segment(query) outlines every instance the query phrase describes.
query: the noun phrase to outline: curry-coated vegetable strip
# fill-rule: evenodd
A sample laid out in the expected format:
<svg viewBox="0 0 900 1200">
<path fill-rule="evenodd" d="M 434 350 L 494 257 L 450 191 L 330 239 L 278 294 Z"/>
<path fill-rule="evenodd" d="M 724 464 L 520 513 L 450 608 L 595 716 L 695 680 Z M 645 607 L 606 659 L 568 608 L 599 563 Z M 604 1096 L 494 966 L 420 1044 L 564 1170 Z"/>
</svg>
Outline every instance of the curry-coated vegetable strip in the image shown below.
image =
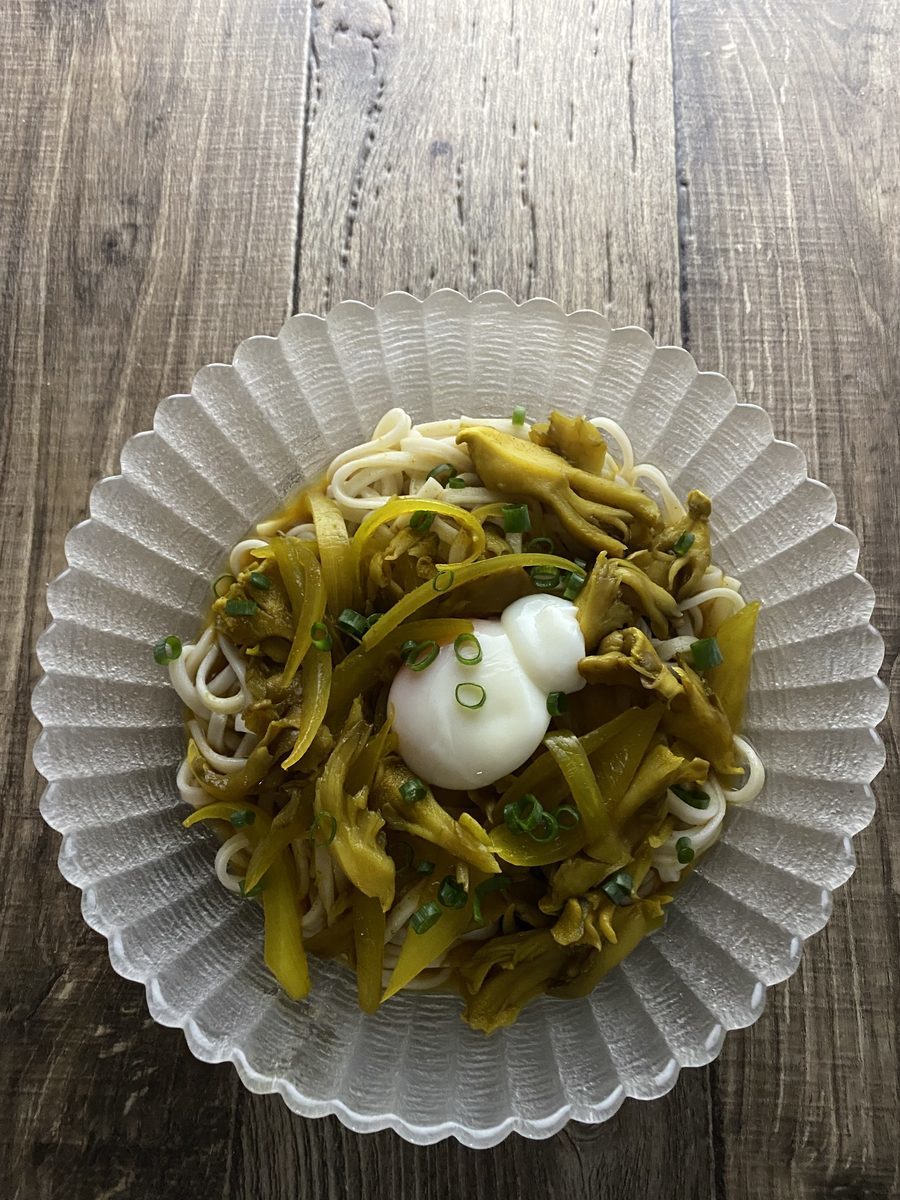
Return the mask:
<svg viewBox="0 0 900 1200">
<path fill-rule="evenodd" d="M 558 732 L 545 737 L 545 744 L 566 780 L 582 820 L 586 845 L 591 856 L 605 862 L 616 863 L 626 854 L 624 843 L 614 827 L 607 800 L 602 794 L 589 758 L 578 738 L 572 733 Z"/>
<path fill-rule="evenodd" d="M 761 604 L 756 601 L 746 605 L 725 619 L 716 632 L 716 639 L 724 661 L 709 672 L 707 679 L 718 698 L 734 733 L 740 732 L 752 663 L 752 655 L 756 626 Z"/>
<path fill-rule="evenodd" d="M 415 522 L 419 514 L 433 514 L 451 519 L 469 534 L 471 545 L 469 555 L 458 566 L 473 562 L 485 551 L 485 537 L 482 525 L 469 511 L 457 505 L 437 500 L 418 498 L 397 498 L 389 501 L 369 514 L 355 532 L 352 543 L 356 568 L 358 573 L 369 540 L 379 527 L 405 515 L 410 516 L 412 529 L 418 528 Z M 419 525 L 423 530 L 431 523 L 420 518 Z"/>
<path fill-rule="evenodd" d="M 345 789 L 346 776 L 353 759 L 369 736 L 369 726 L 359 718 L 357 705 L 316 783 L 314 811 L 332 816 L 336 835 L 329 845 L 329 850 L 353 885 L 364 894 L 377 897 L 385 911 L 391 906 L 394 897 L 395 869 L 393 861 L 379 842 L 378 836 L 384 824 L 383 817 L 367 808 L 367 788 L 349 795 Z"/>
<path fill-rule="evenodd" d="M 245 890 L 250 891 L 259 883 L 268 869 L 281 853 L 288 848 L 291 842 L 308 834 L 308 822 L 296 821 L 290 824 L 271 828 L 255 845 L 248 864 L 244 882 Z"/>
<path fill-rule="evenodd" d="M 213 771 L 201 754 L 194 740 L 190 739 L 188 743 L 187 757 L 190 768 L 199 785 L 211 798 L 226 801 L 239 801 L 258 785 L 274 764 L 274 759 L 265 745 L 257 746 L 250 754 L 245 765 L 237 771 L 226 775 Z"/>
<path fill-rule="evenodd" d="M 334 501 L 317 491 L 311 491 L 308 495 L 308 502 L 315 529 L 324 582 L 327 595 L 329 612 L 334 619 L 346 608 L 358 608 L 358 591 L 354 555 L 344 519 Z"/>
<path fill-rule="evenodd" d="M 288 854 L 284 850 L 271 862 L 266 875 L 266 882 L 261 895 L 264 913 L 264 957 L 266 964 L 291 999 L 300 999 L 309 993 L 310 981 L 306 954 L 303 943 L 301 922 L 296 896 L 297 889 L 294 866 Z"/>
<path fill-rule="evenodd" d="M 438 596 L 443 595 L 473 581 L 511 570 L 534 567 L 546 567 L 569 572 L 580 570 L 576 564 L 567 559 L 555 555 L 523 553 L 519 554 L 507 554 L 494 558 L 471 563 L 467 565 L 440 570 L 433 579 L 417 587 L 392 606 L 366 634 L 361 644 L 367 650 L 375 648 L 385 637 L 416 612 Z"/>
<path fill-rule="evenodd" d="M 382 1002 L 392 997 L 447 951 L 472 922 L 474 887 L 484 876 L 473 871 L 472 882 L 465 904 L 458 908 L 446 908 L 437 899 L 441 884 L 440 876 L 452 860 L 446 857 L 439 857 L 435 877 L 419 892 L 420 909 L 431 904 L 437 906 L 438 918 L 426 923 L 421 933 L 412 925 L 408 927 L 400 954 L 382 998 Z"/>
<path fill-rule="evenodd" d="M 367 1013 L 375 1013 L 381 1000 L 381 982 L 384 947 L 385 925 L 385 915 L 379 900 L 356 892 L 353 899 L 353 919 L 357 980 L 357 992 L 360 1008 Z"/>
<path fill-rule="evenodd" d="M 299 727 L 296 740 L 290 754 L 282 763 L 282 768 L 286 770 L 302 759 L 312 743 L 325 717 L 331 690 L 332 664 L 330 651 L 311 650 L 304 659 L 301 670 L 302 689 L 300 703 Z"/>
<path fill-rule="evenodd" d="M 282 675 L 282 686 L 287 687 L 292 681 L 301 662 L 311 647 L 313 626 L 321 622 L 325 610 L 326 596 L 321 567 L 317 558 L 305 543 L 295 538 L 274 538 L 271 543 L 273 554 L 289 597 L 295 620 L 295 629 L 290 651 Z"/>
</svg>

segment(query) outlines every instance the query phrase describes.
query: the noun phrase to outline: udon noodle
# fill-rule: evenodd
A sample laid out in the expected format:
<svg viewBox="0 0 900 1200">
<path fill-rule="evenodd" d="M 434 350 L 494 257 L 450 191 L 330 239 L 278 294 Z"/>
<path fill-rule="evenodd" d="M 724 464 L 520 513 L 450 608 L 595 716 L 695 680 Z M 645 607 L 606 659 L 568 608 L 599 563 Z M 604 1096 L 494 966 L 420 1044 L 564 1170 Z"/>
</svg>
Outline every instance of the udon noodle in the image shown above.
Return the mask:
<svg viewBox="0 0 900 1200">
<path fill-rule="evenodd" d="M 221 837 L 214 868 L 223 887 L 264 906 L 266 963 L 295 999 L 309 992 L 307 954 L 340 959 L 356 970 L 360 1003 L 369 1012 L 400 990 L 451 989 L 464 996 L 464 1019 L 486 1032 L 514 1021 L 523 1005 L 542 993 L 569 998 L 585 994 L 662 921 L 666 902 L 720 835 L 729 806 L 750 802 L 764 785 L 763 764 L 739 731 L 758 605 L 744 602 L 741 584 L 710 559 L 709 499 L 693 490 L 682 503 L 659 467 L 637 462 L 627 434 L 613 420 L 552 417 L 531 426 L 520 409 L 502 420 L 464 417 L 414 425 L 407 412 L 393 408 L 379 421 L 370 440 L 335 457 L 321 483 L 298 494 L 233 547 L 202 631 L 193 643 L 168 637 L 155 648 L 184 706 L 188 749 L 176 776 L 180 796 L 194 811 L 184 824 L 208 819 Z M 479 646 L 479 621 L 497 617 L 520 598 L 538 592 L 572 602 L 583 637 L 582 690 L 547 695 L 548 736 L 515 768 L 484 786 L 455 790 L 416 776 L 401 758 L 390 697 L 391 682 L 446 646 Z"/>
</svg>

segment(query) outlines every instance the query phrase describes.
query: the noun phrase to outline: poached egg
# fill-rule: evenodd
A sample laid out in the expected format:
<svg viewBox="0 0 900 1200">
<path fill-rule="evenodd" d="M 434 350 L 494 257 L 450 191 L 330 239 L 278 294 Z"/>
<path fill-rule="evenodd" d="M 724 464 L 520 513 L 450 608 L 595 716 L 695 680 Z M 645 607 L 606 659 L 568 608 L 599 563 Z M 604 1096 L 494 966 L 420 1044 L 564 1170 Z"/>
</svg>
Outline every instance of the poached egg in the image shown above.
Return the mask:
<svg viewBox="0 0 900 1200">
<path fill-rule="evenodd" d="M 392 684 L 389 699 L 401 755 L 408 767 L 426 783 L 449 789 L 466 790 L 486 786 L 519 767 L 539 745 L 549 726 L 548 695 L 552 692 L 576 693 L 587 683 L 578 673 L 578 663 L 585 655 L 585 646 L 574 603 L 557 596 L 537 594 L 520 598 L 505 609 L 499 620 L 473 620 L 473 630 L 482 651 L 478 663 L 459 661 L 453 644 L 441 646 L 437 658 L 421 672 L 401 666 Z M 471 638 L 461 651 L 474 656 Z M 480 700 L 483 688 L 483 701 L 478 708 L 464 706 Z"/>
</svg>

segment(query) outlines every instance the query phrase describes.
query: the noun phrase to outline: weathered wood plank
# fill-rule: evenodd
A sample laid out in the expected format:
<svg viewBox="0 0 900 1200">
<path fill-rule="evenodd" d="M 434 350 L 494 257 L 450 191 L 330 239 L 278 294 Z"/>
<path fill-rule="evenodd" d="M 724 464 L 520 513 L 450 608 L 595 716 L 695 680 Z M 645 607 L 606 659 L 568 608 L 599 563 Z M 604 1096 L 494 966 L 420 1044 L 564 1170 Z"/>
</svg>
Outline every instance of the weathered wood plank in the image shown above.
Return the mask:
<svg viewBox="0 0 900 1200">
<path fill-rule="evenodd" d="M 5 720 L 0 735 L 0 857 L 5 865 L 0 930 L 2 1041 L 0 1045 L 0 1194 L 6 1197 L 190 1196 L 221 1188 L 238 1084 L 232 1072 L 193 1062 L 179 1034 L 156 1027 L 146 1014 L 142 990 L 113 975 L 101 940 L 82 925 L 77 896 L 55 869 L 59 838 L 44 827 L 36 808 L 41 785 L 30 765 L 28 699 L 37 671 L 31 647 L 46 619 L 43 586 L 62 566 L 62 535 L 84 514 L 90 484 L 114 468 L 124 437 L 149 425 L 159 397 L 187 387 L 194 371 L 209 360 L 230 356 L 237 341 L 251 332 L 275 330 L 290 310 L 309 21 L 305 6 L 214 0 L 89 4 L 25 0 L 0 11 L 0 212 L 4 213 L 0 267 L 0 444 L 2 448 L 0 696 Z"/>
<path fill-rule="evenodd" d="M 595 307 L 610 313 L 617 324 L 642 323 L 665 342 L 677 336 L 677 264 L 668 5 L 605 2 L 577 6 L 500 0 L 487 6 L 458 0 L 403 2 L 328 0 L 314 9 L 312 81 L 308 119 L 298 306 L 316 311 L 346 296 L 370 301 L 399 286 L 421 296 L 442 285 L 470 293 L 501 287 L 519 300 L 546 294 L 568 307 Z"/>
<path fill-rule="evenodd" d="M 723 370 L 743 397 L 769 410 L 779 432 L 802 445 L 813 473 L 836 489 L 840 515 L 862 538 L 862 567 L 879 594 L 876 622 L 887 637 L 886 679 L 896 694 L 900 573 L 893 536 L 900 515 L 896 489 L 889 483 L 900 460 L 896 354 L 900 291 L 900 245 L 897 238 L 900 155 L 895 134 L 900 108 L 894 76 L 900 27 L 896 6 L 889 3 L 764 5 L 745 0 L 716 4 L 677 0 L 674 26 L 685 337 L 702 365 Z M 894 1196 L 900 1191 L 896 1138 L 883 1136 L 898 1112 L 897 1048 L 898 930 L 897 886 L 900 828 L 891 798 L 897 789 L 897 707 L 885 726 L 890 764 L 876 788 L 882 802 L 874 824 L 858 841 L 858 873 L 837 898 L 828 930 L 811 943 L 798 976 L 771 996 L 769 1013 L 749 1032 L 731 1037 L 714 1073 L 724 1195 L 746 1197 Z"/>
</svg>

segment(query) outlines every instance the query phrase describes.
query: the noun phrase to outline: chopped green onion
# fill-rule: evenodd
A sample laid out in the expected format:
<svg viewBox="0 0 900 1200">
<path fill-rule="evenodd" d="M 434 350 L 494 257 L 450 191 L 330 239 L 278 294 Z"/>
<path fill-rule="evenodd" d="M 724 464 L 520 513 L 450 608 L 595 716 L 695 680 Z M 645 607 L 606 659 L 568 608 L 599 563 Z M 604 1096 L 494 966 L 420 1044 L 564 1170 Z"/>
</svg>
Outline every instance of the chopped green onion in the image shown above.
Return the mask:
<svg viewBox="0 0 900 1200">
<path fill-rule="evenodd" d="M 539 566 L 531 569 L 531 579 L 535 587 L 541 590 L 549 590 L 554 588 L 559 584 L 560 572 L 558 568 L 554 567 L 545 567 Z"/>
<path fill-rule="evenodd" d="M 486 698 L 486 690 L 482 685 L 468 682 L 457 684 L 455 691 L 455 698 L 462 707 L 471 710 L 479 709 L 484 705 Z"/>
<path fill-rule="evenodd" d="M 555 815 L 545 810 L 542 810 L 539 822 L 529 832 L 532 839 L 540 843 L 549 842 L 559 834 L 559 825 Z"/>
<path fill-rule="evenodd" d="M 414 912 L 410 920 L 410 926 L 415 934 L 423 934 L 435 924 L 442 917 L 442 910 L 439 904 L 433 900 L 429 900 Z"/>
<path fill-rule="evenodd" d="M 265 874 L 251 889 L 245 890 L 244 882 L 242 879 L 239 884 L 240 892 L 243 898 L 248 899 L 257 897 L 264 889 L 267 883 Z"/>
<path fill-rule="evenodd" d="M 412 515 L 409 522 L 409 527 L 416 532 L 422 532 L 426 531 L 431 527 L 436 515 L 434 511 L 426 510 L 417 510 Z"/>
<path fill-rule="evenodd" d="M 154 645 L 153 654 L 155 662 L 160 665 L 165 665 L 178 659 L 182 652 L 182 642 L 176 635 L 169 635 Z"/>
<path fill-rule="evenodd" d="M 517 801 L 512 801 L 504 807 L 504 819 L 508 827 L 514 832 L 529 832 L 540 820 L 543 814 L 543 809 L 540 803 L 532 793 L 526 793 Z"/>
<path fill-rule="evenodd" d="M 677 859 L 680 864 L 688 864 L 694 859 L 695 853 L 690 838 L 686 837 L 681 837 L 677 839 L 675 846 Z"/>
<path fill-rule="evenodd" d="M 271 585 L 268 576 L 259 571 L 252 571 L 249 576 L 250 583 L 255 587 L 261 590 L 268 590 Z"/>
<path fill-rule="evenodd" d="M 439 651 L 438 643 L 433 640 L 427 640 L 415 644 L 403 657 L 403 661 L 408 668 L 416 672 L 426 669 L 437 658 Z"/>
<path fill-rule="evenodd" d="M 586 570 L 587 565 L 585 560 L 581 558 L 576 557 L 571 560 L 577 566 L 583 570 Z"/>
<path fill-rule="evenodd" d="M 620 907 L 630 903 L 633 886 L 632 876 L 627 871 L 619 871 L 601 884 L 601 889 L 613 903 Z"/>
<path fill-rule="evenodd" d="M 434 872 L 436 864 L 434 862 L 427 860 L 421 860 L 415 868 L 417 873 L 425 876 L 430 875 Z"/>
<path fill-rule="evenodd" d="M 581 816 L 580 812 L 576 807 L 569 805 L 563 805 L 558 808 L 554 815 L 559 826 L 562 830 L 573 828 L 579 824 L 581 820 Z"/>
<path fill-rule="evenodd" d="M 543 536 L 530 539 L 528 545 L 528 553 L 542 553 L 553 554 L 555 551 L 555 544 L 552 538 Z"/>
<path fill-rule="evenodd" d="M 504 531 L 508 533 L 518 533 L 527 532 L 531 527 L 530 517 L 528 506 L 523 504 L 504 504 L 502 508 L 503 523 Z"/>
<path fill-rule="evenodd" d="M 453 584 L 455 575 L 452 570 L 438 570 L 432 581 L 433 590 L 440 593 L 447 591 Z"/>
<path fill-rule="evenodd" d="M 585 576 L 579 572 L 569 572 L 567 576 L 563 596 L 567 600 L 574 600 L 579 594 L 585 583 Z"/>
<path fill-rule="evenodd" d="M 568 698 L 567 694 L 561 691 L 553 691 L 548 694 L 546 700 L 546 706 L 547 710 L 551 716 L 559 716 L 566 712 L 568 707 Z"/>
<path fill-rule="evenodd" d="M 310 634 L 313 646 L 320 651 L 326 652 L 332 649 L 333 642 L 330 634 L 326 626 L 323 622 L 315 622 L 310 629 Z"/>
<path fill-rule="evenodd" d="M 250 616 L 255 614 L 259 608 L 255 601 L 238 597 L 233 597 L 226 600 L 225 611 L 228 615 L 237 616 Z"/>
<path fill-rule="evenodd" d="M 328 846 L 334 841 L 337 830 L 337 820 L 332 814 L 319 811 L 316 815 L 309 832 L 308 836 L 315 846 Z M 323 837 L 319 836 L 320 828 L 324 825 L 328 826 L 328 834 L 323 833 Z"/>
<path fill-rule="evenodd" d="M 400 646 L 399 651 L 400 658 L 405 663 L 408 657 L 410 657 L 419 645 L 417 641 L 413 639 L 409 639 Z"/>
<path fill-rule="evenodd" d="M 694 642 L 691 646 L 691 652 L 694 666 L 700 671 L 709 670 L 722 664 L 724 660 L 721 650 L 715 637 L 709 637 Z"/>
<path fill-rule="evenodd" d="M 225 595 L 230 587 L 235 581 L 234 575 L 226 573 L 217 577 L 212 586 L 215 597 L 220 598 Z M 226 583 L 222 581 L 229 581 Z"/>
<path fill-rule="evenodd" d="M 513 426 L 523 426 L 526 418 L 526 411 L 525 407 L 521 405 L 514 406 L 511 416 L 511 419 Z"/>
<path fill-rule="evenodd" d="M 239 828 L 253 824 L 256 818 L 255 812 L 248 809 L 234 811 L 229 818 L 230 823 L 234 828 Z"/>
<path fill-rule="evenodd" d="M 477 886 L 473 894 L 473 918 L 477 925 L 483 925 L 484 921 L 481 903 L 482 898 L 492 892 L 505 889 L 512 880 L 502 874 L 489 877 Z"/>
<path fill-rule="evenodd" d="M 396 843 L 392 848 L 391 857 L 394 859 L 396 871 L 404 870 L 412 865 L 414 857 L 413 847 L 407 841 L 401 841 Z M 397 851 L 403 852 L 399 857 Z"/>
<path fill-rule="evenodd" d="M 685 555 L 691 548 L 695 541 L 695 535 L 690 532 L 684 532 L 673 545 L 672 549 L 672 553 L 679 557 Z"/>
<path fill-rule="evenodd" d="M 435 479 L 445 487 L 448 483 L 456 474 L 455 468 L 450 464 L 445 462 L 439 464 L 430 470 L 427 477 Z"/>
<path fill-rule="evenodd" d="M 689 789 L 679 785 L 671 785 L 670 790 L 681 800 L 692 807 L 700 810 L 704 810 L 709 807 L 710 801 L 710 796 L 704 791 L 700 789 Z"/>
<path fill-rule="evenodd" d="M 399 789 L 400 794 L 405 803 L 409 804 L 418 802 L 422 800 L 427 796 L 428 790 L 421 780 L 414 777 L 405 780 L 400 784 Z"/>
<path fill-rule="evenodd" d="M 480 642 L 474 633 L 465 633 L 457 636 L 454 642 L 454 650 L 457 660 L 464 665 L 474 665 L 480 663 L 483 657 L 483 652 Z"/>
<path fill-rule="evenodd" d="M 468 485 L 464 479 L 460 475 L 455 475 L 449 479 L 446 486 L 449 488 L 457 490 L 466 488 Z"/>
<path fill-rule="evenodd" d="M 437 897 L 440 904 L 445 908 L 456 909 L 464 908 L 468 898 L 465 888 L 452 876 L 448 875 L 444 877 L 439 886 Z"/>
<path fill-rule="evenodd" d="M 364 636 L 368 628 L 368 620 L 364 615 L 353 609 L 345 608 L 340 613 L 337 619 L 338 628 L 359 640 Z"/>
<path fill-rule="evenodd" d="M 380 612 L 375 612 L 367 617 L 367 629 L 371 629 L 384 614 Z"/>
</svg>

